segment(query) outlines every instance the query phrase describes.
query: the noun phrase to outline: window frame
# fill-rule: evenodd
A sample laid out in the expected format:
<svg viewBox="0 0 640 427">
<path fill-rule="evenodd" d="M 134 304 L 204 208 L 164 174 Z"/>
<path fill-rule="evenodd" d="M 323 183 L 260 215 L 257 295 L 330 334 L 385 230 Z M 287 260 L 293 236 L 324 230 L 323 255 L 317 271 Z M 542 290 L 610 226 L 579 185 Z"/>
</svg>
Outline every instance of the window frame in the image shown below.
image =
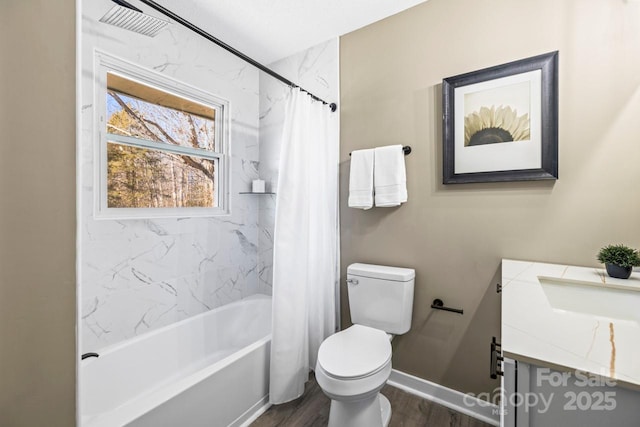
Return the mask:
<svg viewBox="0 0 640 427">
<path fill-rule="evenodd" d="M 229 101 L 209 93 L 165 75 L 103 52 L 96 50 L 94 72 L 94 104 L 95 108 L 94 127 L 95 132 L 94 157 L 94 218 L 99 219 L 173 218 L 222 216 L 230 214 L 230 184 Z M 108 191 L 107 148 L 109 142 L 133 147 L 187 155 L 217 161 L 216 172 L 216 179 L 214 183 L 214 197 L 218 205 L 214 207 L 131 208 L 109 208 L 107 200 Z M 139 83 L 215 109 L 215 151 L 180 146 L 109 133 L 106 127 L 107 111 L 107 76 L 108 72 Z"/>
</svg>

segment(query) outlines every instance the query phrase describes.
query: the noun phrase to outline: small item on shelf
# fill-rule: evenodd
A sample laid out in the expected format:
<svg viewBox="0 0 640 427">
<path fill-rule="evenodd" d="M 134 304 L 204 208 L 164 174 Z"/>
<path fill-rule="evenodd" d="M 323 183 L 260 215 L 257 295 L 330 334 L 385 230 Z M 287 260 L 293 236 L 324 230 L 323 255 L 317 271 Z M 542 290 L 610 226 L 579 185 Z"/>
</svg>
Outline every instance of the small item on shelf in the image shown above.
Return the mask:
<svg viewBox="0 0 640 427">
<path fill-rule="evenodd" d="M 616 245 L 609 245 L 601 249 L 597 257 L 598 261 L 604 263 L 609 276 L 616 278 L 627 279 L 630 277 L 633 267 L 640 266 L 640 255 L 637 250 L 621 244 Z"/>
<path fill-rule="evenodd" d="M 258 180 L 253 180 L 252 185 L 252 192 L 255 193 L 264 193 L 265 191 L 265 182 L 264 180 L 256 179 Z"/>
</svg>

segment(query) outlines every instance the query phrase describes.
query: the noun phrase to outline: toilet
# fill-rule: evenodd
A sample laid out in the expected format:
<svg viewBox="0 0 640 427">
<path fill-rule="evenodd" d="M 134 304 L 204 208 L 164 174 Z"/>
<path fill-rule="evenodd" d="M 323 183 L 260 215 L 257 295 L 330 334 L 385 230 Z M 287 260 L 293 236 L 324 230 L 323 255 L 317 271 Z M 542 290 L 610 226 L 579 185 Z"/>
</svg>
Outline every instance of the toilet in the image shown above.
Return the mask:
<svg viewBox="0 0 640 427">
<path fill-rule="evenodd" d="M 329 427 L 387 427 L 391 416 L 391 407 L 388 399 L 379 393 L 391 374 L 392 335 L 403 334 L 410 330 L 413 302 L 415 273 L 413 269 L 358 263 L 349 266 L 347 270 L 348 295 L 352 326 L 325 339 L 319 349 L 315 373 L 316 379 L 322 390 L 331 400 Z"/>
</svg>

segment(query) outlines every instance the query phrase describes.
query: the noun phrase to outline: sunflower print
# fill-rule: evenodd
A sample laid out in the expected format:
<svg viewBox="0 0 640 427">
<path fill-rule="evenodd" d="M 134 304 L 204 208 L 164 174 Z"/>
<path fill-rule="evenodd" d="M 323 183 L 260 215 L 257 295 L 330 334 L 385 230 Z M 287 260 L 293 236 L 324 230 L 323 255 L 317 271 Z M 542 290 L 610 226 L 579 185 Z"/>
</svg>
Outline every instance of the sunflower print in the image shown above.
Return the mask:
<svg viewBox="0 0 640 427">
<path fill-rule="evenodd" d="M 497 143 L 530 140 L 530 122 L 528 113 L 518 116 L 517 111 L 508 106 L 496 106 L 486 107 L 481 107 L 479 111 L 475 111 L 465 117 L 464 128 L 465 132 L 464 145 L 469 146 L 483 145 Z"/>
</svg>

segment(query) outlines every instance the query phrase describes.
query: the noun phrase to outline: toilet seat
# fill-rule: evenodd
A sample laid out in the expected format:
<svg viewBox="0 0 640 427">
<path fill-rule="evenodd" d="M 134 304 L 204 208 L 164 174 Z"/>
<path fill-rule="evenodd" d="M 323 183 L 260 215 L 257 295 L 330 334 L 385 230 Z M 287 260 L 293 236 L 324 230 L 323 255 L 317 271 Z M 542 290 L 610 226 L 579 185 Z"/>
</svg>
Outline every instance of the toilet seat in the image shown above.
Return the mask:
<svg viewBox="0 0 640 427">
<path fill-rule="evenodd" d="M 356 324 L 327 338 L 321 345 L 319 349 L 317 362 L 327 376 L 340 380 L 355 380 L 364 378 L 374 375 L 387 367 L 390 363 L 392 351 L 388 336 L 384 331 L 361 325 Z"/>
</svg>

